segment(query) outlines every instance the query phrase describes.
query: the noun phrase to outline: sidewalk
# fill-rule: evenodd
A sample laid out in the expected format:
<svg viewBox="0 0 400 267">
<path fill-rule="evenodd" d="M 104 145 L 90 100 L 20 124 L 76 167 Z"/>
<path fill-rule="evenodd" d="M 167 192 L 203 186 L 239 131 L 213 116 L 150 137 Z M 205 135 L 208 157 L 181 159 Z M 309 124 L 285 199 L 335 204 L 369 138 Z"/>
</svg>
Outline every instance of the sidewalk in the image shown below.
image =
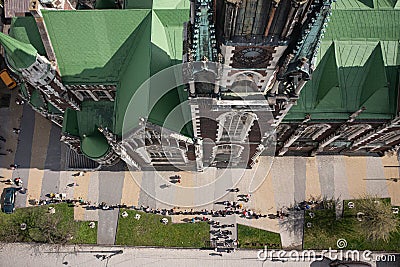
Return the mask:
<svg viewBox="0 0 400 267">
<path fill-rule="evenodd" d="M 253 170 L 219 170 L 211 167 L 204 173 L 188 172 L 181 172 L 182 183 L 178 185 L 186 188 L 182 190 L 175 186 L 163 187 L 175 172 L 160 171 L 156 173 L 125 171 L 121 172 L 103 171 L 89 172 L 80 178 L 71 175 L 75 172 L 65 171 L 63 164 L 64 146 L 60 141 L 60 128 L 33 111 L 29 105 L 19 106 L 15 104 L 16 90 L 2 92 L 11 94 L 10 108 L 0 108 L 0 134 L 7 142 L 0 141 L 0 153 L 5 154 L 0 156 L 0 173 L 2 181 L 20 176 L 27 190 L 27 194 L 17 194 L 16 207 L 29 206 L 28 200 L 44 198 L 48 193 L 66 193 L 68 198 L 82 198 L 93 203 L 122 204 L 138 206 L 142 205 L 160 209 L 176 207 L 183 209 L 221 209 L 215 202 L 221 199 L 232 201 L 237 201 L 235 194 L 227 194 L 226 189 L 233 187 L 241 188 L 240 194 L 252 194 L 249 203 L 244 203 L 244 207 L 263 214 L 275 214 L 280 208 L 289 206 L 296 202 L 319 196 L 323 197 L 345 199 L 357 198 L 365 194 L 375 194 L 381 197 L 390 197 L 393 205 L 400 206 L 400 184 L 385 179 L 399 177 L 399 168 L 385 168 L 384 166 L 398 166 L 397 156 L 371 157 L 320 156 L 312 158 L 290 157 L 261 157 Z M 237 222 L 253 227 L 274 232 L 281 233 L 284 246 L 298 243 L 302 236 L 292 236 L 275 220 L 263 218 L 258 220 L 249 220 L 238 218 Z M 87 210 L 79 207 L 75 209 L 74 216 L 75 220 L 99 221 L 99 239 L 110 244 L 115 238 L 115 233 L 109 234 L 102 225 L 107 225 L 107 216 L 100 215 L 100 211 Z M 110 224 L 116 229 L 117 214 L 110 217 Z M 21 167 L 14 171 L 8 169 L 9 165 L 17 162 Z M 12 128 L 22 128 L 19 135 L 12 132 Z M 0 191 L 11 185 L 1 182 Z M 260 185 L 255 192 L 250 192 L 254 185 Z M 80 185 L 72 187 L 66 186 L 74 182 Z M 7 153 L 6 149 L 11 149 L 13 153 Z M 292 229 L 294 233 L 300 232 Z"/>
</svg>

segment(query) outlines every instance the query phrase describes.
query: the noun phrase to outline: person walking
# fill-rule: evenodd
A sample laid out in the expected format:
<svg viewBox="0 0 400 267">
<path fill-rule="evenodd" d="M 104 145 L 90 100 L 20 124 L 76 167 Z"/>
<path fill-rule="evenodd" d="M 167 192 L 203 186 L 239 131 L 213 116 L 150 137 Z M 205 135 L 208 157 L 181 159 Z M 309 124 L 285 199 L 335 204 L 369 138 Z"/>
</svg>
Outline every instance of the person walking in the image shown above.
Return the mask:
<svg viewBox="0 0 400 267">
<path fill-rule="evenodd" d="M 20 177 L 18 177 L 14 179 L 14 183 L 18 186 L 22 186 L 23 182 Z"/>
<path fill-rule="evenodd" d="M 19 166 L 20 165 L 13 163 L 15 164 L 10 164 L 10 169 L 13 170 L 17 169 Z"/>
</svg>

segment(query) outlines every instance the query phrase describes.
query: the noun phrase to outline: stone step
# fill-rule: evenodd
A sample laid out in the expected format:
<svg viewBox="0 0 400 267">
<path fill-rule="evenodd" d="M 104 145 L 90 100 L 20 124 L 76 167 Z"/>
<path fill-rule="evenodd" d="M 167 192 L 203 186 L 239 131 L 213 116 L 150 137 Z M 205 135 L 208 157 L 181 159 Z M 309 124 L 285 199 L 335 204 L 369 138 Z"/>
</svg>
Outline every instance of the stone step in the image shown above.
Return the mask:
<svg viewBox="0 0 400 267">
<path fill-rule="evenodd" d="M 67 149 L 66 166 L 67 170 L 72 170 L 76 171 L 83 170 L 95 170 L 99 168 L 100 166 L 98 163 L 88 158 L 82 154 L 77 153 L 73 150 L 69 148 Z"/>
</svg>

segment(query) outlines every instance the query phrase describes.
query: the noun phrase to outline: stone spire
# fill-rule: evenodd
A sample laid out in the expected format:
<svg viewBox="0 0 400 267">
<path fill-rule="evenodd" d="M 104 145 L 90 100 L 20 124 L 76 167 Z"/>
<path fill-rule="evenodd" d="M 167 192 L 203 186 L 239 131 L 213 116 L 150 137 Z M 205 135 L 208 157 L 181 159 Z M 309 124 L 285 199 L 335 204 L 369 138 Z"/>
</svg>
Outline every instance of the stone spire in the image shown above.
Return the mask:
<svg viewBox="0 0 400 267">
<path fill-rule="evenodd" d="M 9 62 L 11 66 L 19 70 L 24 69 L 29 67 L 36 61 L 37 51 L 32 45 L 17 40 L 7 35 L 0 32 L 0 42 L 4 48 Z"/>
</svg>

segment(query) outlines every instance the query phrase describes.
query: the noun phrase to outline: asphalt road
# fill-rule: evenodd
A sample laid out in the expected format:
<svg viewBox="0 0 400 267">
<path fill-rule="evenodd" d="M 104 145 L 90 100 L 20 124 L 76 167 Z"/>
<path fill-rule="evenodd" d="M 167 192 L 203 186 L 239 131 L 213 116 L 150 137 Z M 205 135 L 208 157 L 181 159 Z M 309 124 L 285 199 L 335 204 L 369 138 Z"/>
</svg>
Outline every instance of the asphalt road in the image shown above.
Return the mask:
<svg viewBox="0 0 400 267">
<path fill-rule="evenodd" d="M 273 267 L 328 267 L 330 261 L 326 258 L 322 261 L 306 262 L 282 261 L 261 260 L 257 258 L 257 251 L 253 250 L 241 250 L 228 254 L 225 253 L 221 256 L 211 250 L 184 249 L 140 248 L 113 247 L 99 246 L 65 246 L 61 247 L 57 246 L 24 244 L 1 244 L 0 259 L 0 266 L 8 266 L 53 267 L 62 266 L 79 267 L 83 266 L 88 267 L 111 266 L 125 267 L 132 266 L 161 267 L 166 266 L 170 267 L 203 266 L 225 266 L 234 267 L 238 266 Z M 400 257 L 397 257 L 398 262 L 394 262 L 381 264 L 371 263 L 373 267 L 398 267 L 400 262 Z"/>
</svg>

